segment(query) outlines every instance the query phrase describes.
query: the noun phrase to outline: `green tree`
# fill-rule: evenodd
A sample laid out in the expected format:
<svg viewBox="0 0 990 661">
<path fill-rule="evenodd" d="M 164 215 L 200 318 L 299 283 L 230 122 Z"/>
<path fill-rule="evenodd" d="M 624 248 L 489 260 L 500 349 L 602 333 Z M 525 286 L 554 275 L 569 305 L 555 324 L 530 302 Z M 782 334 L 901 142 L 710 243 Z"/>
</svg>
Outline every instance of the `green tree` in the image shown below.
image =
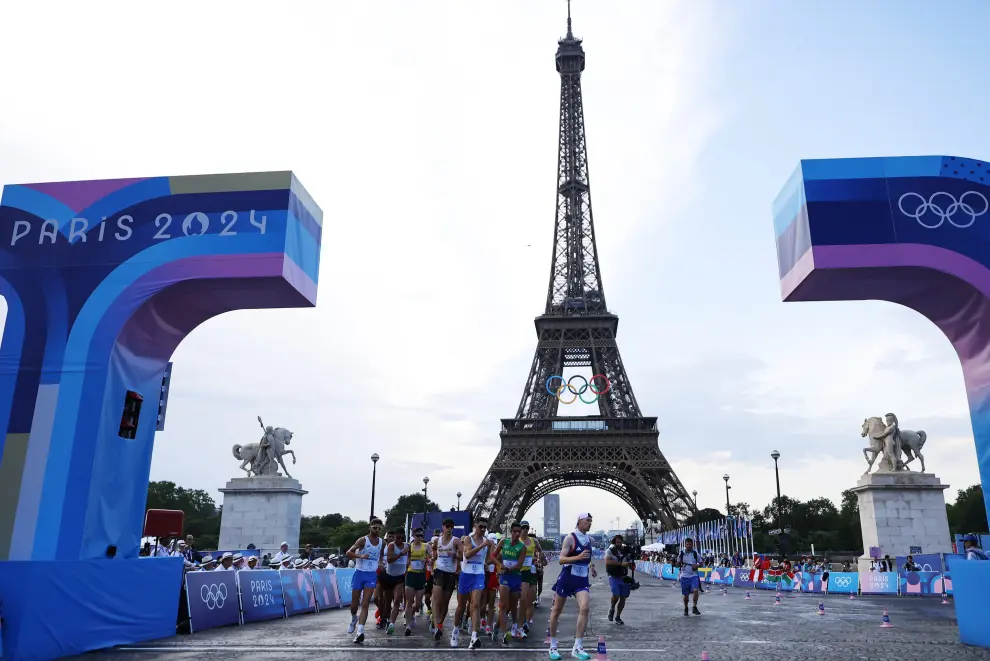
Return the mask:
<svg viewBox="0 0 990 661">
<path fill-rule="evenodd" d="M 385 529 L 388 530 L 404 527 L 406 522 L 406 516 L 418 513 L 423 513 L 424 501 L 424 496 L 421 496 L 417 493 L 401 495 L 394 506 L 385 510 Z M 427 512 L 436 512 L 441 511 L 439 506 L 434 501 L 428 501 L 427 508 Z"/>
<path fill-rule="evenodd" d="M 331 548 L 339 548 L 341 554 L 345 552 L 362 536 L 368 534 L 369 526 L 368 521 L 360 521 L 354 522 L 347 520 L 331 533 L 327 542 L 327 546 Z"/>
<path fill-rule="evenodd" d="M 184 534 L 192 534 L 196 539 L 196 546 L 200 549 L 215 549 L 218 542 L 220 525 L 220 511 L 211 497 L 206 491 L 179 487 L 172 481 L 153 481 L 149 483 L 146 509 L 180 510 L 184 512 Z"/>
<path fill-rule="evenodd" d="M 960 534 L 973 533 L 985 534 L 988 530 L 988 524 L 982 487 L 978 484 L 965 489 L 959 489 L 955 503 L 946 506 L 949 523 L 950 531 Z"/>
</svg>

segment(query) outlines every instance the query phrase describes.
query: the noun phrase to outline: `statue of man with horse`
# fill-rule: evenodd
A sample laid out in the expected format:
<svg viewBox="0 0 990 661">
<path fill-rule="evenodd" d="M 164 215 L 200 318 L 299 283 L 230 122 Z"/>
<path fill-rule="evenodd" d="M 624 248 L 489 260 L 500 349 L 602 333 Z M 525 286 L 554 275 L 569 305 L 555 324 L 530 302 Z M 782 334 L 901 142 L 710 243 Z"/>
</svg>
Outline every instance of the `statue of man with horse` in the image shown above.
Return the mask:
<svg viewBox="0 0 990 661">
<path fill-rule="evenodd" d="M 862 450 L 868 466 L 864 474 L 868 474 L 881 453 L 885 456 L 878 466 L 878 472 L 895 472 L 909 470 L 908 466 L 916 457 L 921 463 L 921 472 L 925 472 L 925 462 L 921 451 L 927 438 L 926 432 L 900 429 L 897 418 L 893 413 L 887 413 L 884 421 L 879 417 L 871 417 L 864 420 L 861 436 L 869 439 L 871 446 Z M 901 459 L 902 452 L 907 458 L 907 462 Z"/>
<path fill-rule="evenodd" d="M 296 464 L 296 457 L 293 450 L 287 448 L 293 436 L 292 432 L 280 427 L 274 428 L 270 426 L 266 427 L 259 415 L 258 420 L 264 433 L 260 442 L 243 445 L 235 444 L 232 449 L 234 458 L 241 461 L 240 469 L 248 473 L 248 476 L 277 476 L 279 465 L 284 472 L 286 476 L 291 478 L 283 459 L 284 455 L 288 454 L 292 455 L 292 463 Z"/>
</svg>

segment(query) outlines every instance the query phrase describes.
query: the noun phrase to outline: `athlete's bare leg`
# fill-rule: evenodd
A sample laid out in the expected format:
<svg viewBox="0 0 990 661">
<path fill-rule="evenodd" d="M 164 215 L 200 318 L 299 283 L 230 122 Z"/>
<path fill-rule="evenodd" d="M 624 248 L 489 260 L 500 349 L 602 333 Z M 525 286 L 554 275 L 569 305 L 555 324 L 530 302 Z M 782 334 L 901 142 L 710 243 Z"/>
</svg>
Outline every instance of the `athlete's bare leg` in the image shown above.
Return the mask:
<svg viewBox="0 0 990 661">
<path fill-rule="evenodd" d="M 533 595 L 532 588 L 535 587 L 524 581 L 521 583 L 521 590 L 518 598 L 519 604 L 518 608 L 519 612 L 519 625 L 528 624 L 529 620 L 532 615 L 533 609 Z"/>
<path fill-rule="evenodd" d="M 560 596 L 555 594 L 549 620 L 550 638 L 557 638 L 557 627 L 559 618 L 566 603 L 566 598 Z"/>
<path fill-rule="evenodd" d="M 389 621 L 394 624 L 397 620 L 402 601 L 406 593 L 405 587 L 403 583 L 400 583 L 391 590 L 392 596 L 392 606 Z"/>
<path fill-rule="evenodd" d="M 364 589 L 360 600 L 361 604 L 361 609 L 359 619 L 359 623 L 363 626 L 366 624 L 370 603 L 375 590 L 369 587 Z"/>
<path fill-rule="evenodd" d="M 583 638 L 585 632 L 590 610 L 590 591 L 581 591 L 576 594 L 575 598 L 578 604 L 579 610 L 576 631 L 576 638 Z"/>
</svg>

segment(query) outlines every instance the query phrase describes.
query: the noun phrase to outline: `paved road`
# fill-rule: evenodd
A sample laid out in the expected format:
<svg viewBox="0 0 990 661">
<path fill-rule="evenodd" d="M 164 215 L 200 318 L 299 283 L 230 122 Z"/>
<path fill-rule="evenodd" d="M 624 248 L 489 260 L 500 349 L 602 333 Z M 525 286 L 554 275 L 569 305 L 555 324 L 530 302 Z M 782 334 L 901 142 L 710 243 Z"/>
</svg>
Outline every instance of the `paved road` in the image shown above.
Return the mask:
<svg viewBox="0 0 990 661">
<path fill-rule="evenodd" d="M 683 617 L 679 590 L 669 582 L 644 577 L 641 590 L 634 592 L 624 613 L 625 627 L 607 621 L 609 592 L 605 581 L 593 585 L 592 610 L 585 647 L 594 651 L 598 635 L 605 635 L 610 659 L 644 661 L 655 659 L 697 660 L 705 649 L 713 661 L 817 661 L 821 660 L 960 661 L 976 659 L 990 660 L 990 651 L 959 644 L 953 606 L 942 606 L 938 598 L 864 597 L 853 600 L 839 596 L 783 598 L 781 606 L 775 607 L 772 593 L 751 590 L 752 600 L 745 600 L 745 591 L 730 588 L 726 597 L 714 591 L 701 595 L 702 616 Z M 546 605 L 538 610 L 533 638 L 524 644 L 513 643 L 507 648 L 487 640 L 481 651 L 468 652 L 464 636 L 459 650 L 450 650 L 448 640 L 436 644 L 423 628 L 415 637 L 389 636 L 372 628 L 363 647 L 354 646 L 345 631 L 349 618 L 347 609 L 210 631 L 87 656 L 97 661 L 225 661 L 250 658 L 254 661 L 284 659 L 288 656 L 361 661 L 387 652 L 389 661 L 451 660 L 467 654 L 496 655 L 505 660 L 545 659 L 544 635 L 550 606 Z M 559 632 L 562 654 L 571 648 L 576 618 L 575 605 L 567 605 Z M 883 609 L 888 608 L 895 629 L 879 629 Z M 817 615 L 818 600 L 824 600 L 826 616 Z M 547 586 L 553 583 L 549 572 Z"/>
</svg>

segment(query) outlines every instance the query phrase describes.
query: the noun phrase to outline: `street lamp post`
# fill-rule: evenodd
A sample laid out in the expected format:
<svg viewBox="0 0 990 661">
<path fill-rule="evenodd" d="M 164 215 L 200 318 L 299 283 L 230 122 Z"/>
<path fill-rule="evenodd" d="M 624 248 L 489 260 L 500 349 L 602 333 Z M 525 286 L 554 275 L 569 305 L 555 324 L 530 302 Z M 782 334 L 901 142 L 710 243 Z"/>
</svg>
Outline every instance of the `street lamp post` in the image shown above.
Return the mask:
<svg viewBox="0 0 990 661">
<path fill-rule="evenodd" d="M 457 509 L 459 512 L 460 508 L 460 500 L 462 496 L 462 492 L 457 492 L 456 497 L 457 495 Z"/>
<path fill-rule="evenodd" d="M 771 456 L 775 463 L 776 490 L 777 494 L 776 504 L 777 524 L 778 529 L 782 527 L 782 523 L 780 499 L 781 498 L 780 487 L 778 461 L 781 455 L 776 449 L 772 451 Z"/>
<path fill-rule="evenodd" d="M 430 480 L 427 476 L 423 478 L 424 488 L 423 490 L 424 494 L 424 514 L 423 525 L 424 531 L 428 526 L 428 521 L 427 517 L 428 511 L 428 484 Z"/>
<path fill-rule="evenodd" d="M 374 519 L 376 478 L 376 470 L 377 462 L 380 458 L 378 454 L 374 453 L 371 457 L 373 464 L 373 476 L 371 494 L 371 510 L 369 522 Z"/>
<path fill-rule="evenodd" d="M 728 483 L 729 479 L 729 475 L 724 473 L 723 478 L 725 482 L 726 490 L 726 513 L 727 517 L 730 516 L 730 509 L 729 490 L 731 487 Z M 725 542 L 726 544 L 726 549 L 731 543 L 731 535 L 727 534 Z"/>
</svg>

